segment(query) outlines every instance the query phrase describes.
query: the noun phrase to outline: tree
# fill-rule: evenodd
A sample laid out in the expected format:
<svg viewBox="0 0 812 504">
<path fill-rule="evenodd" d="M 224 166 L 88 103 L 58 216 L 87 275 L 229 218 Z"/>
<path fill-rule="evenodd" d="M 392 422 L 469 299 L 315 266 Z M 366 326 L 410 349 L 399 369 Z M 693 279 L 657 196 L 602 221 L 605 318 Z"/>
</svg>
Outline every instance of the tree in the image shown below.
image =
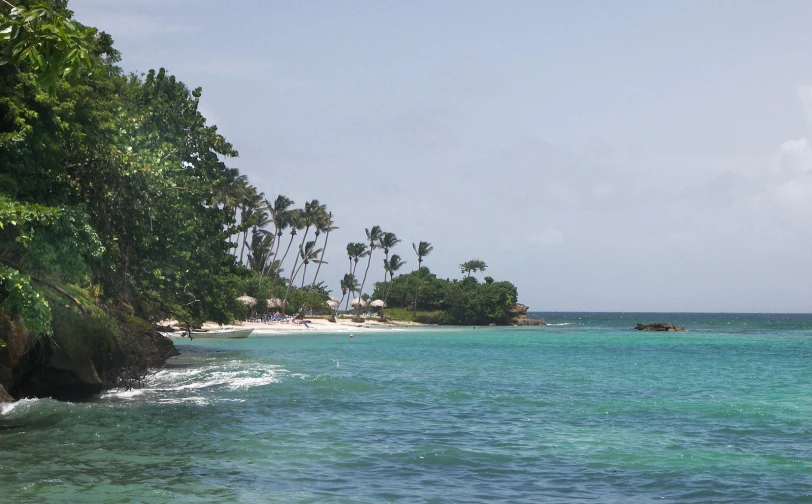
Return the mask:
<svg viewBox="0 0 812 504">
<path fill-rule="evenodd" d="M 356 271 L 359 260 L 369 254 L 364 243 L 356 242 L 348 243 L 346 248 L 350 265 L 349 273 L 354 276 Z"/>
<path fill-rule="evenodd" d="M 334 225 L 332 212 L 327 212 L 329 213 L 323 214 L 317 225 L 316 238 L 318 238 L 320 232 L 324 232 L 325 236 L 324 245 L 322 249 L 321 256 L 319 257 L 318 266 L 311 285 L 311 291 L 316 284 L 321 265 L 324 263 L 323 257 L 326 250 L 330 232 L 338 229 L 338 227 Z"/>
<path fill-rule="evenodd" d="M 373 252 L 378 246 L 379 241 L 382 236 L 383 232 L 380 226 L 375 225 L 370 229 L 365 229 L 366 236 L 369 243 L 369 248 L 368 263 L 361 283 L 360 292 L 363 296 L 363 291 Z M 360 313 L 361 305 L 360 302 L 356 308 L 356 313 Z"/>
<path fill-rule="evenodd" d="M 321 263 L 320 257 L 324 249 L 316 249 L 316 240 L 308 241 L 304 248 L 300 250 L 300 257 L 302 261 L 298 269 L 303 269 L 301 289 L 302 287 L 303 289 L 305 281 L 307 266 L 310 262 L 317 263 Z M 312 289 L 308 290 L 312 292 Z"/>
<path fill-rule="evenodd" d="M 384 305 L 386 305 L 393 280 L 394 280 L 394 275 L 406 262 L 402 260 L 400 256 L 393 253 L 392 257 L 384 260 L 384 264 L 385 274 L 384 279 L 386 286 L 384 297 L 383 296 Z M 384 318 L 384 310 L 386 306 L 381 309 L 381 318 Z M 390 282 L 386 282 L 386 273 L 388 273 L 390 278 Z"/>
<path fill-rule="evenodd" d="M 433 251 L 433 246 L 428 242 L 420 241 L 418 245 L 413 244 L 413 248 L 418 258 L 418 262 L 417 271 L 421 268 L 423 259 Z M 416 316 L 418 295 L 419 293 L 421 283 L 418 279 L 415 286 L 415 290 L 413 311 L 413 315 Z"/>
<path fill-rule="evenodd" d="M 314 199 L 306 203 L 299 215 L 300 225 L 304 228 L 304 232 L 302 236 L 302 241 L 299 247 L 299 254 L 295 255 L 293 264 L 291 268 L 291 276 L 288 281 L 288 285 L 283 304 L 286 303 L 294 283 L 294 278 L 299 270 L 297 267 L 299 259 L 305 251 L 305 242 L 310 228 L 320 220 L 325 210 L 325 206 L 320 204 L 319 201 Z"/>
<path fill-rule="evenodd" d="M 271 220 L 274 225 L 274 233 L 276 237 L 276 245 L 273 256 L 272 264 L 276 263 L 278 253 L 281 242 L 281 238 L 284 234 L 284 230 L 291 225 L 293 218 L 290 207 L 295 203 L 284 195 L 278 195 L 273 204 L 266 203 L 268 207 Z M 278 274 L 278 270 L 274 272 L 272 285 L 275 284 Z M 260 285 L 266 273 L 264 270 L 260 277 Z"/>
<path fill-rule="evenodd" d="M 351 298 L 353 293 L 357 291 L 359 286 L 357 280 L 353 274 L 345 274 L 340 282 L 340 286 L 342 293 L 342 297 L 336 309 L 336 315 L 339 306 L 344 300 L 349 292 Z M 347 299 L 347 305 L 345 305 L 345 312 L 348 309 L 349 297 Z"/>
<path fill-rule="evenodd" d="M 470 277 L 472 273 L 479 271 L 486 271 L 487 265 L 483 260 L 473 259 L 459 265 L 462 273 L 465 274 L 467 273 L 467 277 Z"/>
<path fill-rule="evenodd" d="M 251 229 L 261 228 L 270 223 L 270 221 L 267 207 L 267 203 L 262 192 L 257 192 L 256 187 L 248 185 L 247 193 L 242 203 L 241 221 L 239 228 L 242 229 L 243 235 L 242 245 L 239 262 L 242 263 L 247 241 L 248 233 Z"/>
<path fill-rule="evenodd" d="M 290 238 L 288 244 L 279 264 L 283 264 L 288 254 L 294 238 L 297 234 L 298 230 L 304 229 L 304 222 L 301 217 L 302 211 L 299 209 L 295 209 L 288 212 L 287 221 L 290 228 Z M 274 277 L 272 285 L 276 285 L 277 276 Z"/>
<path fill-rule="evenodd" d="M 43 89 L 53 92 L 59 79 L 66 79 L 74 83 L 99 73 L 103 67 L 98 57 L 106 54 L 111 62 L 118 61 L 118 53 L 112 49 L 112 40 L 110 36 L 91 27 L 87 27 L 71 19 L 72 13 L 57 3 L 47 6 L 39 5 L 29 8 L 22 6 L 15 6 L 7 0 L 3 0 L 3 5 L 0 9 L 11 9 L 7 15 L 3 15 L 0 23 L 0 65 L 13 65 L 30 69 L 36 76 Z"/>
<path fill-rule="evenodd" d="M 250 269 L 256 272 L 259 277 L 271 266 L 275 237 L 273 233 L 263 229 L 253 229 L 251 243 L 249 247 L 248 261 L 248 265 Z"/>
</svg>

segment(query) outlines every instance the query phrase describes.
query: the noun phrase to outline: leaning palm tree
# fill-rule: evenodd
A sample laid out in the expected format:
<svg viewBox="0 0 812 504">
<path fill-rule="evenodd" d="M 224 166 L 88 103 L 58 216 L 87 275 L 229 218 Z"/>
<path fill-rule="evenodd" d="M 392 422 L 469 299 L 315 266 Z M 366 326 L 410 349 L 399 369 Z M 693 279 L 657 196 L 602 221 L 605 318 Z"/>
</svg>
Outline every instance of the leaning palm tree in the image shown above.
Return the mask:
<svg viewBox="0 0 812 504">
<path fill-rule="evenodd" d="M 287 221 L 290 228 L 290 239 L 284 254 L 281 260 L 278 261 L 283 265 L 290 249 L 292 242 L 298 231 L 304 228 L 303 222 L 300 216 L 302 211 L 299 208 L 289 211 Z M 278 270 L 276 275 L 274 276 L 272 286 L 275 286 L 279 270 Z"/>
<path fill-rule="evenodd" d="M 384 279 L 386 283 L 386 273 L 389 273 L 389 281 L 386 285 L 386 291 L 383 299 L 384 305 L 381 309 L 381 318 L 384 318 L 384 311 L 386 307 L 386 302 L 391 289 L 394 274 L 407 262 L 402 260 L 400 256 L 394 253 L 392 257 L 384 261 L 385 276 Z"/>
<path fill-rule="evenodd" d="M 382 229 L 377 225 L 369 229 L 364 229 L 369 243 L 369 251 L 368 262 L 360 288 L 360 295 L 363 296 L 363 290 L 371 262 L 373 251 L 378 248 L 378 244 L 383 233 Z M 359 303 L 356 307 L 356 312 L 360 314 L 361 304 Z"/>
<path fill-rule="evenodd" d="M 270 264 L 272 265 L 276 262 L 283 234 L 285 229 L 290 226 L 292 218 L 290 207 L 295 203 L 292 200 L 280 194 L 274 201 L 274 203 L 266 202 L 270 214 L 271 220 L 274 225 L 274 233 L 276 237 L 276 246 L 274 251 L 272 260 Z M 266 273 L 264 270 L 260 277 L 260 286 Z M 276 278 L 274 274 L 274 280 L 272 285 L 275 284 Z"/>
<path fill-rule="evenodd" d="M 319 234 L 324 231 L 325 235 L 324 244 L 321 254 L 319 258 L 318 265 L 310 289 L 311 293 L 316 284 L 320 269 L 322 263 L 323 265 L 323 257 L 326 250 L 330 232 L 339 229 L 334 223 L 332 217 L 332 212 L 327 213 L 322 215 L 321 218 L 317 224 L 316 231 L 316 239 L 318 239 Z"/>
<path fill-rule="evenodd" d="M 413 316 L 416 316 L 416 312 L 419 289 L 421 284 L 419 276 L 419 272 L 422 266 L 423 258 L 430 254 L 433 250 L 433 246 L 428 242 L 420 241 L 418 246 L 413 243 L 413 248 L 418 258 L 418 266 L 416 270 L 417 273 L 416 278 L 415 299 L 413 309 Z"/>
<path fill-rule="evenodd" d="M 353 274 L 345 274 L 343 278 L 340 282 L 340 286 L 342 293 L 342 297 L 336 309 L 336 315 L 337 313 L 338 307 L 344 300 L 348 293 L 351 295 L 347 299 L 347 303 L 345 306 L 345 313 L 347 310 L 349 301 L 353 293 L 357 291 L 358 287 L 358 283 L 357 280 Z"/>
</svg>

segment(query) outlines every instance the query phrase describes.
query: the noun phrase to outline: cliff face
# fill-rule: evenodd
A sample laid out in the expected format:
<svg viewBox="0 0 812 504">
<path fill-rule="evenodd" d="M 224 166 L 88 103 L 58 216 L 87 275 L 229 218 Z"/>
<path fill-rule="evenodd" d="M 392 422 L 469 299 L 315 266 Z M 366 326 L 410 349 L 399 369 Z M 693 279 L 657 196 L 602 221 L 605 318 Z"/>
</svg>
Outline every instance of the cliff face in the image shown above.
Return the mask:
<svg viewBox="0 0 812 504">
<path fill-rule="evenodd" d="M 27 397 L 50 397 L 67 400 L 83 399 L 115 386 L 133 386 L 149 368 L 161 366 L 168 358 L 178 353 L 171 341 L 155 332 L 148 322 L 134 317 L 108 312 L 97 308 L 84 312 L 51 303 L 53 335 L 40 337 L 23 329 L 22 321 L 0 317 L 0 387 L 16 399 Z"/>
</svg>

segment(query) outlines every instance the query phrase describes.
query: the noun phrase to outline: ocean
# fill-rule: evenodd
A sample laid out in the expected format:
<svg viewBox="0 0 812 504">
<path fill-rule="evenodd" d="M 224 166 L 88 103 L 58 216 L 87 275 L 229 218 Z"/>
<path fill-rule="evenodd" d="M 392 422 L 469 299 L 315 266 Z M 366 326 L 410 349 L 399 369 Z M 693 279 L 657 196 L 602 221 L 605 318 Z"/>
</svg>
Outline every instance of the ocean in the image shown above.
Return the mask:
<svg viewBox="0 0 812 504">
<path fill-rule="evenodd" d="M 378 332 L 300 333 L 284 336 L 253 335 L 246 340 L 200 340 L 178 342 L 181 354 L 150 378 L 144 389 L 107 393 L 90 402 L 66 403 L 43 399 L 0 405 L 0 503 L 82 502 L 161 503 L 165 502 L 304 503 L 532 503 L 547 502 L 812 503 L 812 315 L 538 313 L 551 324 L 545 327 L 401 328 Z M 669 321 L 689 329 L 684 333 L 645 333 L 632 330 L 637 322 Z"/>
</svg>

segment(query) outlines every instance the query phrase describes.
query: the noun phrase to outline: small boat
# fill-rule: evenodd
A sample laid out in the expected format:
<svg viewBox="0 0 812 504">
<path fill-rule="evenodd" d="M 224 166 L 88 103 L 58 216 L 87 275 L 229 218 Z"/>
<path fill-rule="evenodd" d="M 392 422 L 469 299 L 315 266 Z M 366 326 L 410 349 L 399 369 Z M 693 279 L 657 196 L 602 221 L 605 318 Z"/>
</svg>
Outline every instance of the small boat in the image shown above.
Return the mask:
<svg viewBox="0 0 812 504">
<path fill-rule="evenodd" d="M 224 329 L 210 330 L 198 330 L 192 331 L 189 335 L 190 339 L 207 338 L 222 338 L 235 339 L 246 338 L 253 332 L 253 328 L 242 329 L 228 328 L 222 328 Z"/>
</svg>

